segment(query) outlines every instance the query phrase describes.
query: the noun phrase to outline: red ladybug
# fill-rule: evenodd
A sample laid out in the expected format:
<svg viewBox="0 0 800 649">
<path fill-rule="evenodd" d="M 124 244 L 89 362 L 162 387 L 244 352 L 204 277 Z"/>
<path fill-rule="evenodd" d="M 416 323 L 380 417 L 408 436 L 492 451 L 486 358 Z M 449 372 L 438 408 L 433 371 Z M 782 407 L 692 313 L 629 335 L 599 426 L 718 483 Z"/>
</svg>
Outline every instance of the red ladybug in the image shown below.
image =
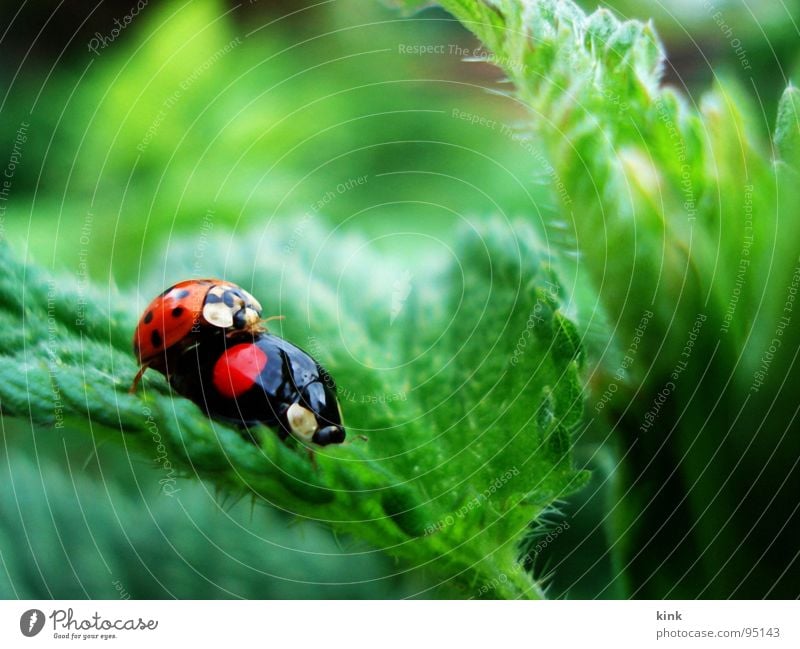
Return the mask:
<svg viewBox="0 0 800 649">
<path fill-rule="evenodd" d="M 262 307 L 254 297 L 235 284 L 223 280 L 211 279 L 199 279 L 180 282 L 167 289 L 149 304 L 138 324 L 133 337 L 133 348 L 141 367 L 133 382 L 131 393 L 135 390 L 142 375 L 150 367 L 167 374 L 168 352 L 176 347 L 185 347 L 193 344 L 203 332 L 215 330 L 256 332 L 263 330 L 261 323 Z"/>
</svg>

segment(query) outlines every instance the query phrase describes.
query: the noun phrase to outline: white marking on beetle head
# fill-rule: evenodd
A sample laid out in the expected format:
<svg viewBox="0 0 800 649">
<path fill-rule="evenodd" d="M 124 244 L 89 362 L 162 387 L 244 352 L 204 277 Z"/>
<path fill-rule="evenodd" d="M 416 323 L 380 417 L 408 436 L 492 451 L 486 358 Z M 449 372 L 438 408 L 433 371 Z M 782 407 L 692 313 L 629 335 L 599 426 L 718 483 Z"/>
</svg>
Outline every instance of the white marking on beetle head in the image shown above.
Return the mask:
<svg viewBox="0 0 800 649">
<path fill-rule="evenodd" d="M 244 320 L 248 328 L 258 323 L 261 319 L 260 310 L 256 310 L 252 308 L 248 307 L 245 310 Z"/>
<path fill-rule="evenodd" d="M 313 412 L 302 406 L 297 403 L 293 403 L 287 410 L 287 419 L 293 434 L 303 441 L 310 441 L 318 427 L 317 419 Z"/>
<path fill-rule="evenodd" d="M 218 327 L 227 328 L 233 326 L 233 310 L 220 301 L 215 303 L 205 303 L 202 313 L 204 318 L 208 323 Z"/>
<path fill-rule="evenodd" d="M 242 289 L 232 284 L 224 283 L 212 287 L 209 291 L 209 296 L 213 296 L 215 300 L 210 302 L 207 296 L 203 309 L 203 316 L 208 323 L 221 328 L 229 328 L 234 326 L 236 314 L 243 313 L 244 328 L 249 329 L 255 327 L 261 320 L 262 307 L 254 297 Z M 230 307 L 224 301 L 226 295 L 232 303 Z"/>
</svg>

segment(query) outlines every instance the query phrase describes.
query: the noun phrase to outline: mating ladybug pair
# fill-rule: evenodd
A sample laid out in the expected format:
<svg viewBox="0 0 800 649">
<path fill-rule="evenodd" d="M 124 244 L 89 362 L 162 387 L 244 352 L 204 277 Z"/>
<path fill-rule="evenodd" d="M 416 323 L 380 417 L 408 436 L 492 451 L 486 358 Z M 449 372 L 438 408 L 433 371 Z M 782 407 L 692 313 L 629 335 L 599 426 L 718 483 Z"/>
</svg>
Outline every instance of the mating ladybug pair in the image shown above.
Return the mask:
<svg viewBox="0 0 800 649">
<path fill-rule="evenodd" d="M 132 384 L 133 392 L 143 374 L 149 367 L 163 373 L 174 390 L 193 401 L 210 416 L 245 427 L 260 424 L 273 427 L 283 439 L 290 435 L 304 442 L 324 445 L 344 442 L 345 434 L 333 379 L 310 355 L 285 340 L 266 331 L 262 317 L 262 307 L 254 297 L 233 283 L 214 279 L 181 281 L 151 301 L 134 332 L 133 347 L 141 367 Z"/>
</svg>

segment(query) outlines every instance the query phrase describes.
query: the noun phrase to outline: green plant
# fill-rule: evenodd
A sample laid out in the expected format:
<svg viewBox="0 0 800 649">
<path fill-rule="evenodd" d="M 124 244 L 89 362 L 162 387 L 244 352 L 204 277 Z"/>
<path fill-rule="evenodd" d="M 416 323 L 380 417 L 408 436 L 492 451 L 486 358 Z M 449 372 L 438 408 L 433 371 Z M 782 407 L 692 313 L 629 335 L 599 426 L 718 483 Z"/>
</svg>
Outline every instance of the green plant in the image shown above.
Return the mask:
<svg viewBox="0 0 800 649">
<path fill-rule="evenodd" d="M 287 318 L 278 331 L 319 358 L 339 382 L 351 444 L 319 452 L 317 472 L 298 449 L 261 430 L 259 445 L 202 416 L 190 402 L 172 396 L 158 376 L 146 378 L 142 396 L 126 394 L 135 369 L 128 343 L 138 311 L 131 296 L 58 281 L 2 250 L 6 274 L 0 281 L 0 406 L 3 414 L 29 418 L 42 429 L 68 421 L 92 435 L 113 439 L 143 457 L 154 457 L 167 475 L 198 476 L 230 493 L 247 493 L 303 518 L 318 519 L 401 560 L 403 569 L 419 573 L 430 587 L 424 594 L 500 597 L 542 596 L 542 584 L 521 571 L 518 556 L 541 542 L 544 515 L 587 481 L 574 464 L 573 449 L 594 468 L 597 496 L 579 509 L 599 509 L 609 547 L 588 552 L 612 554 L 615 583 L 598 584 L 591 596 L 796 596 L 797 567 L 786 541 L 800 535 L 796 498 L 800 485 L 793 385 L 798 337 L 793 302 L 800 277 L 792 199 L 798 164 L 798 90 L 786 88 L 774 130 L 763 124 L 750 96 L 732 80 L 719 79 L 698 105 L 661 82 L 664 52 L 651 24 L 618 20 L 606 9 L 587 14 L 569 0 L 444 0 L 440 3 L 472 31 L 513 83 L 513 99 L 531 115 L 512 143 L 544 162 L 548 196 L 545 227 L 480 215 L 460 233 L 450 264 L 410 248 L 393 254 L 340 230 L 330 233 L 312 217 L 270 220 L 262 229 L 228 239 L 220 233 L 203 242 L 201 268 L 197 264 L 198 242 L 177 238 L 159 275 L 144 280 L 154 295 L 168 278 L 210 273 L 237 281 Z M 549 550 L 557 557 L 568 542 L 566 531 Z M 585 426 L 580 426 L 584 393 L 591 395 Z M 238 198 L 221 222 L 237 222 Z M 415 10 L 426 2 L 394 2 Z"/>
<path fill-rule="evenodd" d="M 3 414 L 27 417 L 39 425 L 58 426 L 81 417 L 86 433 L 120 440 L 128 450 L 155 457 L 165 472 L 164 489 L 174 490 L 174 475 L 199 476 L 232 494 L 247 493 L 299 517 L 318 520 L 404 560 L 405 569 L 420 571 L 438 594 L 508 597 L 539 596 L 539 588 L 516 563 L 519 544 L 530 521 L 557 499 L 580 485 L 586 477 L 571 466 L 570 432 L 581 417 L 582 397 L 578 372 L 584 356 L 572 324 L 560 310 L 561 290 L 529 227 L 490 221 L 483 231 L 464 232 L 456 249 L 460 265 L 434 272 L 439 263 L 424 265 L 430 271 L 391 315 L 385 300 L 405 271 L 399 261 L 359 252 L 366 243 L 350 237 L 332 240 L 316 224 L 284 222 L 270 229 L 271 245 L 235 240 L 238 263 L 210 253 L 226 249 L 221 240 L 209 240 L 208 267 L 261 293 L 278 279 L 289 300 L 266 294 L 263 301 L 286 316 L 285 336 L 313 351 L 336 377 L 352 443 L 318 452 L 316 470 L 302 449 L 281 442 L 271 430 L 263 429 L 257 446 L 229 427 L 207 420 L 191 402 L 171 396 L 160 376 L 145 377 L 143 396 L 126 393 L 136 369 L 129 347 L 136 314 L 122 295 L 90 293 L 19 263 L 4 245 L 2 262 L 7 271 L 0 288 L 4 335 L 0 365 L 0 402 Z M 172 246 L 170 275 L 189 275 L 195 261 L 194 246 Z M 326 273 L 310 273 L 315 264 Z M 356 439 L 362 431 L 370 441 Z"/>
<path fill-rule="evenodd" d="M 799 228 L 790 197 L 798 173 L 798 90 L 790 85 L 781 98 L 772 140 L 750 97 L 732 80 L 718 79 L 697 105 L 660 81 L 665 55 L 651 23 L 620 21 L 604 8 L 587 15 L 570 0 L 444 0 L 440 3 L 476 34 L 514 84 L 515 96 L 530 112 L 528 136 L 552 165 L 554 223 L 570 231 L 581 263 L 560 265 L 578 279 L 582 329 L 591 333 L 599 317 L 605 332 L 595 354 L 593 406 L 610 383 L 621 386 L 611 406 L 594 411 L 612 433 L 623 480 L 608 518 L 621 579 L 630 580 L 629 594 L 637 596 L 796 596 L 791 559 L 782 556 L 780 540 L 799 532 L 795 495 L 800 487 L 796 458 L 800 449 L 790 384 L 800 340 L 793 307 L 800 274 L 796 242 Z M 625 349 L 638 340 L 635 362 L 624 360 Z M 642 336 L 639 327 L 646 313 L 653 314 Z"/>
<path fill-rule="evenodd" d="M 37 425 L 23 443 L 17 433 L 9 461 L 0 464 L 0 478 L 7 487 L 0 494 L 0 598 L 5 599 L 128 599 L 176 598 L 181 599 L 237 598 L 272 599 L 395 597 L 413 594 L 420 584 L 396 574 L 389 556 L 365 551 L 364 544 L 343 544 L 321 525 L 293 525 L 291 517 L 271 507 L 252 508 L 247 498 L 237 502 L 219 497 L 215 503 L 208 492 L 209 482 L 174 480 L 175 493 L 165 498 L 158 482 L 166 477 L 159 464 L 150 469 L 146 460 L 156 454 L 124 456 L 113 443 L 94 449 L 99 457 L 85 462 L 94 442 L 78 428 L 67 426 L 54 432 Z M 7 436 L 10 420 L 5 420 Z"/>
</svg>

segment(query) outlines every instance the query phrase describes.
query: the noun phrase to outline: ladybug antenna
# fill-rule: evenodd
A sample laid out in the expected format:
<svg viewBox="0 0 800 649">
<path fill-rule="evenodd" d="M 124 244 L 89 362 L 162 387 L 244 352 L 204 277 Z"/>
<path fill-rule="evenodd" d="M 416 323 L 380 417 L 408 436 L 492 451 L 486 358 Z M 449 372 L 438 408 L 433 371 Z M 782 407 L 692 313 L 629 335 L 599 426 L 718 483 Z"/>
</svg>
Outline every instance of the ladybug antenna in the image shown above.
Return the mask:
<svg viewBox="0 0 800 649">
<path fill-rule="evenodd" d="M 282 315 L 273 315 L 266 318 L 262 318 L 260 322 L 261 324 L 265 324 L 270 321 L 277 320 L 284 320 L 286 316 Z"/>
</svg>

